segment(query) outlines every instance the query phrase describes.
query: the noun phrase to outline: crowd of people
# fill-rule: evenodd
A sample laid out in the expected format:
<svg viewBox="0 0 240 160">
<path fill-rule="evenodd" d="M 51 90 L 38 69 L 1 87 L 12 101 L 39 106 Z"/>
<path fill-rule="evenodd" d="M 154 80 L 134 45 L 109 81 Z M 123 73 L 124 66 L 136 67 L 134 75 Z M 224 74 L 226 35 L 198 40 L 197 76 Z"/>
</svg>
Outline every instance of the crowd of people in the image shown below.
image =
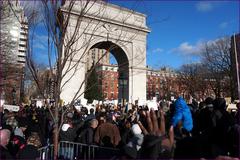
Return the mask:
<svg viewBox="0 0 240 160">
<path fill-rule="evenodd" d="M 232 159 L 229 157 L 240 157 L 239 138 L 240 131 L 239 114 L 240 103 L 237 104 L 239 110 L 230 113 L 226 111 L 226 102 L 224 98 L 219 98 L 213 99 L 209 97 L 204 102 L 188 104 L 182 97 L 178 97 L 175 102 L 169 103 L 162 101 L 159 104 L 158 110 L 144 106 L 133 105 L 132 108 L 127 110 L 121 106 L 103 105 L 98 105 L 93 109 L 89 110 L 83 106 L 79 111 L 74 106 L 62 117 L 61 110 L 58 118 L 63 120 L 60 124 L 59 141 L 75 142 L 84 144 L 115 148 L 119 149 L 120 154 L 119 159 L 167 159 L 174 158 L 187 159 L 185 158 L 196 159 L 204 158 L 206 159 L 225 158 Z M 39 108 L 32 105 L 23 107 L 17 112 L 13 112 L 0 108 L 1 119 L 0 142 L 0 159 L 35 159 L 39 158 L 39 148 L 53 143 L 53 136 L 54 122 L 51 114 L 49 110 L 54 110 L 44 107 Z"/>
</svg>

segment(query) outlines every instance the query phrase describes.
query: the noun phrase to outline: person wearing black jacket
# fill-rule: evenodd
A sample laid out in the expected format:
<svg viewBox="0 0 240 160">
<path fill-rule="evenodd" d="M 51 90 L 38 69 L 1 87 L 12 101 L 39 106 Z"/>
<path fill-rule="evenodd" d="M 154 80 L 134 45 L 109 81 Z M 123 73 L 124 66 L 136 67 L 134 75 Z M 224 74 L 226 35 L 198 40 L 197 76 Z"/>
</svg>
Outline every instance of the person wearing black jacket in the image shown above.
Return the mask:
<svg viewBox="0 0 240 160">
<path fill-rule="evenodd" d="M 9 143 L 10 137 L 11 132 L 7 129 L 4 129 L 0 130 L 0 158 L 1 160 L 6 159 L 12 159 L 15 157 L 12 157 L 7 147 L 8 143 Z"/>
<path fill-rule="evenodd" d="M 37 159 L 41 158 L 39 157 L 40 155 L 38 150 L 40 146 L 41 148 L 41 143 L 40 138 L 38 134 L 35 133 L 33 134 L 29 137 L 28 137 L 27 141 L 27 145 L 22 149 L 19 152 L 17 157 L 19 158 L 17 159 Z"/>
<path fill-rule="evenodd" d="M 93 144 L 94 142 L 94 134 L 96 127 L 97 129 L 98 124 L 98 120 L 94 119 L 93 119 L 89 122 L 89 126 L 81 132 L 78 138 L 78 140 L 80 143 L 89 144 Z"/>
<path fill-rule="evenodd" d="M 62 125 L 59 136 L 60 137 L 60 141 L 74 142 L 77 136 L 77 130 L 81 127 L 80 123 L 79 125 L 73 125 L 72 120 L 72 118 L 68 117 L 67 117 L 65 123 Z M 60 150 L 60 160 L 61 158 L 68 159 L 73 159 L 73 155 L 74 151 L 73 145 L 69 146 L 65 146 L 65 143 L 63 143 L 63 145 L 61 147 L 62 150 Z"/>
</svg>

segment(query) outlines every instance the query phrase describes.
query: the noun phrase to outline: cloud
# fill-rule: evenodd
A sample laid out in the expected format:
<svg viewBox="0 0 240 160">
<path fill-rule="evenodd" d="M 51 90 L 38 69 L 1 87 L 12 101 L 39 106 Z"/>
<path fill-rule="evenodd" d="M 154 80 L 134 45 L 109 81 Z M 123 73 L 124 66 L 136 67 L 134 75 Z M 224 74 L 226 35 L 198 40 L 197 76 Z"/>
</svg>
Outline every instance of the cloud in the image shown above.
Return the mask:
<svg viewBox="0 0 240 160">
<path fill-rule="evenodd" d="M 152 52 L 155 53 L 159 53 L 165 51 L 161 48 L 155 48 L 157 49 L 153 49 Z"/>
<path fill-rule="evenodd" d="M 228 27 L 229 23 L 227 22 L 222 22 L 219 26 L 219 28 L 224 29 Z"/>
<path fill-rule="evenodd" d="M 196 9 L 201 12 L 207 12 L 212 10 L 213 8 L 213 4 L 210 2 L 204 1 L 200 1 L 202 2 L 198 2 L 196 5 Z"/>
<path fill-rule="evenodd" d="M 225 29 L 229 27 L 230 25 L 234 23 L 234 20 L 229 20 L 231 21 L 225 21 L 219 24 L 219 28 L 221 29 Z"/>
<path fill-rule="evenodd" d="M 200 54 L 202 49 L 204 45 L 204 42 L 200 40 L 194 45 L 193 45 L 188 42 L 184 42 L 180 44 L 177 48 L 174 48 L 169 51 L 172 53 L 178 53 L 184 55 L 189 55 L 193 56 L 194 55 L 198 55 Z"/>
<path fill-rule="evenodd" d="M 185 56 L 199 56 L 204 48 L 206 44 L 207 45 L 212 45 L 218 43 L 220 41 L 225 39 L 225 37 L 221 38 L 217 38 L 213 40 L 207 40 L 209 41 L 203 40 L 201 39 L 196 42 L 195 44 L 191 44 L 188 42 L 184 42 L 179 45 L 179 46 L 168 51 L 170 53 L 175 53 Z"/>
</svg>

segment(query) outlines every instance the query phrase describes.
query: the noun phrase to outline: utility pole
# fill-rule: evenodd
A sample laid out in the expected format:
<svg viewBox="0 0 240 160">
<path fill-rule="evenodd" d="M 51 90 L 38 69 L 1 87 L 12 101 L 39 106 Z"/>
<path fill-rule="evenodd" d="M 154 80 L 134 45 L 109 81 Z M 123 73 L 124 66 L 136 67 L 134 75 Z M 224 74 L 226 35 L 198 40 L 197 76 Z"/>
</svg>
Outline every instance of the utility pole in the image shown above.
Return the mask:
<svg viewBox="0 0 240 160">
<path fill-rule="evenodd" d="M 235 32 L 234 34 L 234 48 L 235 58 L 236 70 L 237 80 L 238 94 L 238 98 L 240 101 L 240 87 L 239 72 L 239 67 L 237 53 L 236 38 Z"/>
</svg>

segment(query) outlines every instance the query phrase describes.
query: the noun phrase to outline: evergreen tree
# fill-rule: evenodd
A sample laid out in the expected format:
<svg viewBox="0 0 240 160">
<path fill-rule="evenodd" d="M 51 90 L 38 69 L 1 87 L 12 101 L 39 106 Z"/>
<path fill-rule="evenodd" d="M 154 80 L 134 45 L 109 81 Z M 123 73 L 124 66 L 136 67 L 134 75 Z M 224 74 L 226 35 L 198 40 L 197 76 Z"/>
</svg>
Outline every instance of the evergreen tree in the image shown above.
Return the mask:
<svg viewBox="0 0 240 160">
<path fill-rule="evenodd" d="M 88 103 L 92 103 L 94 99 L 95 100 L 100 100 L 102 99 L 102 95 L 101 90 L 98 89 L 98 76 L 95 68 L 91 68 L 87 73 L 87 75 L 90 74 L 87 80 L 87 83 L 85 89 L 85 98 L 88 99 Z M 93 65 L 92 67 L 94 67 Z"/>
</svg>

